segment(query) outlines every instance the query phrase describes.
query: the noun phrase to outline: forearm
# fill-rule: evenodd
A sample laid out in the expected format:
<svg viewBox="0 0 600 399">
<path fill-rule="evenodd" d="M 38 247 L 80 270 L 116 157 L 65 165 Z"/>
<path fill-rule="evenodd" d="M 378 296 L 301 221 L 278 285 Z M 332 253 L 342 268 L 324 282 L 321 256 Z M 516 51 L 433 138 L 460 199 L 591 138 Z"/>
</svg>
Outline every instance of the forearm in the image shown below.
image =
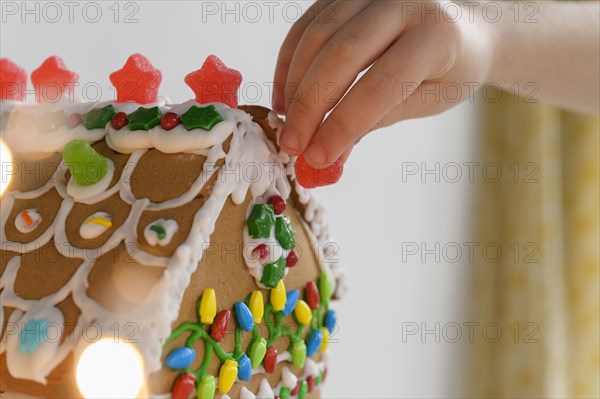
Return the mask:
<svg viewBox="0 0 600 399">
<path fill-rule="evenodd" d="M 600 102 L 600 3 L 596 2 L 564 1 L 543 1 L 533 4 L 540 9 L 528 19 L 521 4 L 520 15 L 515 16 L 515 2 L 499 2 L 505 16 L 497 23 L 487 23 L 495 50 L 488 81 L 497 83 L 504 88 L 512 89 L 532 83 L 537 91 L 536 98 L 568 108 L 587 113 L 599 113 Z"/>
</svg>

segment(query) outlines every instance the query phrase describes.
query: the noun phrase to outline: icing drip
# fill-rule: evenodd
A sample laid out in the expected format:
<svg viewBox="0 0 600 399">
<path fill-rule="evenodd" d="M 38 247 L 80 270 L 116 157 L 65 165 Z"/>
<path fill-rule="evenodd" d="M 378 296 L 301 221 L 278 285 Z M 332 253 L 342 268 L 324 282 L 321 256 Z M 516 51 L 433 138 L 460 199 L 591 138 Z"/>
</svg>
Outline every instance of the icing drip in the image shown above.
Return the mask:
<svg viewBox="0 0 600 399">
<path fill-rule="evenodd" d="M 164 246 L 168 245 L 179 227 L 176 221 L 171 219 L 166 220 L 160 219 L 153 222 L 147 226 L 144 230 L 144 236 L 147 242 L 152 246 L 161 245 L 159 246 Z"/>
<path fill-rule="evenodd" d="M 104 233 L 108 229 L 112 226 L 111 216 L 107 213 L 103 212 L 97 212 L 90 216 L 84 221 L 80 227 L 79 232 L 80 236 L 85 239 L 92 239 L 97 237 Z"/>
<path fill-rule="evenodd" d="M 42 216 L 38 213 L 37 209 L 28 209 L 20 212 L 17 216 L 15 220 L 15 226 L 18 231 L 25 234 L 34 231 L 42 221 Z"/>
</svg>

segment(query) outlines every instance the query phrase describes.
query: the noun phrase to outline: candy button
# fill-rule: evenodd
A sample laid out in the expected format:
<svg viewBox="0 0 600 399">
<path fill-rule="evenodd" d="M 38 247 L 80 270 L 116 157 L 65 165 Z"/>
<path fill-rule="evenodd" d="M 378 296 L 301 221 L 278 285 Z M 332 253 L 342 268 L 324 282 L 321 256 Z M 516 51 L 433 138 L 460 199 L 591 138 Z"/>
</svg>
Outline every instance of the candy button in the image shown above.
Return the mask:
<svg viewBox="0 0 600 399">
<path fill-rule="evenodd" d="M 267 203 L 271 204 L 274 208 L 274 212 L 276 215 L 280 215 L 285 211 L 286 207 L 286 203 L 284 199 L 280 196 L 278 195 L 274 195 L 268 199 Z"/>
<path fill-rule="evenodd" d="M 291 250 L 286 259 L 286 265 L 289 267 L 293 267 L 298 263 L 299 259 L 297 254 L 296 251 L 292 250 Z"/>
</svg>

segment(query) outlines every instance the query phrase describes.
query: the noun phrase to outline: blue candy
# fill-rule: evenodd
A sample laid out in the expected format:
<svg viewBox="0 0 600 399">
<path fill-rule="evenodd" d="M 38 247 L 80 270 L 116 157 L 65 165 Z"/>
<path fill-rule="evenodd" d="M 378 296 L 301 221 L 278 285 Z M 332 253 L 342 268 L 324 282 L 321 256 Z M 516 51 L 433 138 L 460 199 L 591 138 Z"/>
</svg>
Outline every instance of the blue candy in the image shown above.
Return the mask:
<svg viewBox="0 0 600 399">
<path fill-rule="evenodd" d="M 297 303 L 300 294 L 298 290 L 291 290 L 293 291 L 289 291 L 286 295 L 286 303 L 284 308 L 281 313 L 285 316 L 289 315 L 294 309 Z"/>
<path fill-rule="evenodd" d="M 330 310 L 328 311 L 327 311 L 324 317 L 324 320 L 323 325 L 326 327 L 330 334 L 334 332 L 333 331 L 337 322 L 337 316 L 335 311 L 331 310 Z"/>
<path fill-rule="evenodd" d="M 251 362 L 249 358 L 246 354 L 242 354 L 238 360 L 237 359 L 238 365 L 238 376 L 240 380 L 246 381 L 250 381 L 250 380 L 252 376 L 252 371 Z"/>
<path fill-rule="evenodd" d="M 308 336 L 306 340 L 306 355 L 310 357 L 311 356 L 318 351 L 322 343 L 323 337 L 321 329 L 317 329 L 312 332 Z"/>
<path fill-rule="evenodd" d="M 194 361 L 196 357 L 196 353 L 192 348 L 186 347 L 181 347 L 174 350 L 166 357 L 165 362 L 168 367 L 175 370 L 179 369 L 183 369 L 189 367 Z"/>
<path fill-rule="evenodd" d="M 252 313 L 248 307 L 244 302 L 239 301 L 235 303 L 234 307 L 238 324 L 242 329 L 249 332 L 253 330 L 254 326 L 254 322 Z"/>
</svg>

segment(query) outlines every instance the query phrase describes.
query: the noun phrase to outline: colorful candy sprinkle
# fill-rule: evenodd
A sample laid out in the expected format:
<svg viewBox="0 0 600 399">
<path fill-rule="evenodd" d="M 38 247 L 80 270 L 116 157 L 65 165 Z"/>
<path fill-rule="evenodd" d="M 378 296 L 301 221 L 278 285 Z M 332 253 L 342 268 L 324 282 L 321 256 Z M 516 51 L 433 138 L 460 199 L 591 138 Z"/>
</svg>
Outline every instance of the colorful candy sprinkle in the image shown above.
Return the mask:
<svg viewBox="0 0 600 399">
<path fill-rule="evenodd" d="M 36 97 L 40 102 L 51 101 L 57 101 L 66 91 L 70 97 L 73 95 L 73 89 L 79 78 L 78 74 L 67 69 L 62 58 L 55 56 L 51 56 L 44 61 L 38 69 L 34 70 L 31 74 L 31 79 L 36 93 Z"/>
<path fill-rule="evenodd" d="M 277 350 L 274 346 L 272 346 L 267 349 L 265 356 L 263 360 L 263 364 L 264 368 L 267 373 L 272 374 L 275 370 L 277 362 L 278 351 Z"/>
<path fill-rule="evenodd" d="M 189 74 L 185 78 L 185 83 L 191 88 L 195 95 L 197 103 L 222 102 L 233 108 L 237 108 L 237 93 L 242 81 L 242 76 L 239 71 L 227 67 L 219 58 L 214 55 L 210 55 L 205 61 L 200 69 Z"/>
<path fill-rule="evenodd" d="M 295 245 L 295 231 L 292 226 L 289 217 L 285 216 L 281 216 L 276 218 L 275 225 L 275 236 L 282 248 L 287 249 L 292 249 Z"/>
<path fill-rule="evenodd" d="M 108 171 L 108 163 L 107 159 L 93 149 L 89 144 L 82 140 L 73 140 L 65 145 L 62 155 L 66 165 L 67 165 L 75 183 L 80 186 L 90 186 L 102 180 Z"/>
<path fill-rule="evenodd" d="M 250 356 L 251 364 L 253 368 L 257 368 L 261 364 L 266 353 L 267 347 L 266 349 L 267 344 L 266 340 L 262 337 L 257 337 L 254 341 L 251 346 L 250 352 Z"/>
<path fill-rule="evenodd" d="M 179 369 L 183 369 L 190 366 L 194 362 L 196 355 L 194 349 L 184 346 L 174 350 L 167 356 L 165 360 L 165 364 L 170 368 L 175 370 Z"/>
<path fill-rule="evenodd" d="M 305 296 L 308 304 L 312 310 L 318 310 L 320 303 L 320 295 L 316 285 L 314 281 L 309 281 L 306 285 L 305 292 Z"/>
<path fill-rule="evenodd" d="M 200 301 L 199 310 L 199 314 L 201 323 L 205 324 L 209 324 L 213 323 L 215 315 L 217 310 L 216 295 L 214 288 L 206 288 L 203 293 Z"/>
<path fill-rule="evenodd" d="M 294 309 L 294 313 L 299 323 L 304 325 L 308 325 L 312 319 L 312 315 L 311 310 L 309 306 L 306 302 L 302 300 L 298 300 L 298 301 Z"/>
<path fill-rule="evenodd" d="M 218 388 L 220 392 L 224 393 L 228 393 L 236 379 L 238 370 L 238 365 L 236 361 L 229 359 L 227 359 L 221 367 L 220 370 L 218 380 Z"/>
<path fill-rule="evenodd" d="M 128 122 L 127 114 L 124 112 L 118 112 L 112 117 L 111 121 L 111 125 L 115 130 L 119 130 L 126 126 L 127 126 Z"/>
<path fill-rule="evenodd" d="M 286 265 L 289 267 L 293 267 L 298 263 L 299 259 L 297 254 L 296 251 L 292 250 L 291 250 L 286 259 Z"/>
<path fill-rule="evenodd" d="M 213 104 L 206 107 L 191 106 L 180 118 L 184 126 L 188 131 L 199 128 L 209 132 L 217 123 L 224 121 L 223 120 L 222 116 L 218 113 Z"/>
<path fill-rule="evenodd" d="M 249 301 L 249 308 L 253 316 L 253 320 L 255 324 L 260 324 L 262 320 L 264 313 L 264 304 L 263 295 L 261 291 L 256 290 L 252 292 Z"/>
<path fill-rule="evenodd" d="M 156 233 L 157 236 L 160 241 L 166 237 L 166 233 L 165 229 L 161 226 L 157 224 L 155 224 L 150 226 L 150 230 Z"/>
<path fill-rule="evenodd" d="M 270 301 L 275 311 L 281 311 L 285 308 L 286 300 L 286 293 L 285 286 L 282 279 L 280 280 L 275 288 L 270 289 Z"/>
<path fill-rule="evenodd" d="M 268 199 L 267 203 L 271 204 L 274 208 L 274 212 L 276 215 L 280 215 L 285 211 L 286 207 L 286 203 L 284 199 L 280 196 L 278 195 L 273 195 L 275 196 L 272 196 Z"/>
<path fill-rule="evenodd" d="M 89 130 L 94 129 L 104 129 L 107 123 L 112 119 L 116 112 L 116 109 L 110 104 L 102 108 L 94 109 L 82 116 L 82 122 L 85 127 Z"/>
<path fill-rule="evenodd" d="M 198 386 L 197 395 L 198 399 L 213 399 L 216 388 L 215 380 L 214 376 L 209 374 L 205 374 L 200 378 L 200 382 Z"/>
<path fill-rule="evenodd" d="M 158 69 L 154 68 L 147 58 L 140 54 L 132 54 L 121 69 L 110 74 L 110 81 L 115 86 L 117 95 L 116 101 L 120 103 L 130 101 L 142 104 L 153 103 L 157 101 L 158 93 L 158 89 L 162 80 L 161 72 Z"/>
<path fill-rule="evenodd" d="M 253 316 L 249 309 L 244 302 L 239 301 L 234 304 L 234 308 L 236 315 L 238 325 L 244 330 L 250 332 L 254 327 L 254 323 Z"/>
<path fill-rule="evenodd" d="M 231 316 L 230 310 L 221 310 L 216 316 L 213 323 L 211 327 L 211 337 L 216 341 L 220 343 L 226 334 Z"/>
<path fill-rule="evenodd" d="M 250 381 L 250 380 L 252 376 L 252 367 L 250 359 L 246 354 L 242 354 L 237 360 L 238 364 L 238 376 L 240 380 L 245 381 Z"/>
<path fill-rule="evenodd" d="M 290 314 L 294 309 L 298 301 L 300 293 L 298 290 L 290 290 L 286 295 L 286 304 L 282 312 L 283 315 L 286 316 Z"/>
<path fill-rule="evenodd" d="M 168 112 L 164 114 L 163 115 L 161 119 L 160 124 L 163 129 L 167 131 L 170 131 L 181 123 L 181 120 L 179 115 L 173 112 Z"/>
<path fill-rule="evenodd" d="M 21 213 L 21 217 L 22 217 L 24 221 L 27 226 L 31 226 L 33 225 L 33 221 L 30 216 L 27 210 L 23 210 Z"/>
<path fill-rule="evenodd" d="M 294 167 L 297 181 L 303 188 L 312 188 L 334 184 L 339 181 L 343 173 L 343 163 L 339 160 L 338 160 L 326 168 L 320 169 L 314 168 L 308 164 L 301 154 L 297 159 Z"/>
<path fill-rule="evenodd" d="M 162 114 L 159 108 L 155 107 L 149 108 L 139 107 L 137 110 L 127 116 L 128 120 L 128 126 L 131 131 L 142 130 L 146 131 L 151 129 L 160 124 Z"/>
<path fill-rule="evenodd" d="M 5 101 L 10 100 L 21 101 L 25 101 L 27 75 L 26 71 L 8 59 L 6 58 L 0 58 L 0 100 Z"/>
<path fill-rule="evenodd" d="M 171 399 L 188 399 L 191 395 L 195 387 L 195 378 L 193 374 L 187 373 L 182 373 L 177 379 L 173 387 L 171 395 Z"/>
</svg>

